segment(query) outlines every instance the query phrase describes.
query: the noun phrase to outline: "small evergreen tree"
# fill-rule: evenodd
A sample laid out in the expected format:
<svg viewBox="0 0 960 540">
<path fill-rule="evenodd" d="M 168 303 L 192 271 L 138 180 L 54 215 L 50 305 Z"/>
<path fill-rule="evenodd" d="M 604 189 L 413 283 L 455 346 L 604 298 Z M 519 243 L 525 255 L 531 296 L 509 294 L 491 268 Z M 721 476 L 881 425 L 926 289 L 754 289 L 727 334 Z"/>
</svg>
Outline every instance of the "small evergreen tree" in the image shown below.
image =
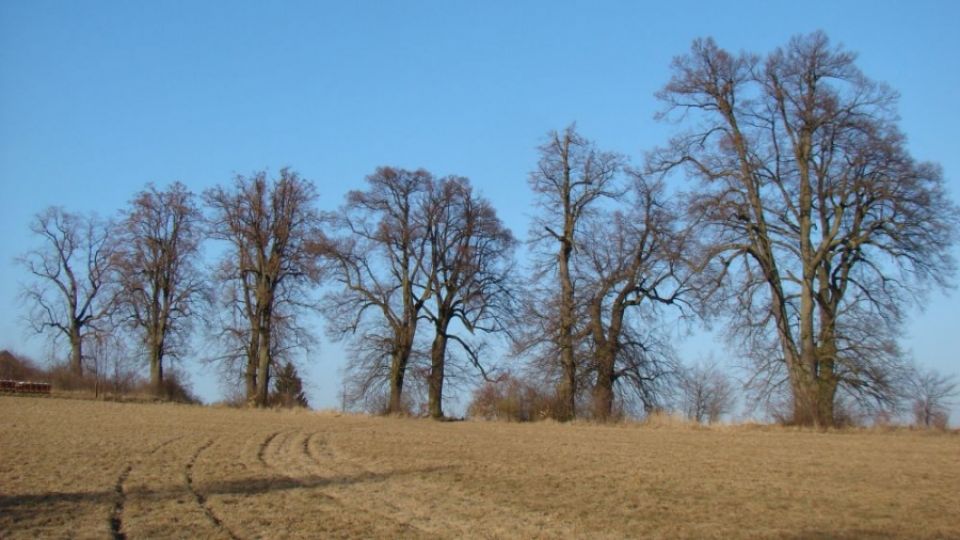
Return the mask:
<svg viewBox="0 0 960 540">
<path fill-rule="evenodd" d="M 302 381 L 295 367 L 291 362 L 287 361 L 280 370 L 275 378 L 275 387 L 270 400 L 271 405 L 289 408 L 298 407 L 309 408 L 308 402 L 302 387 Z"/>
</svg>

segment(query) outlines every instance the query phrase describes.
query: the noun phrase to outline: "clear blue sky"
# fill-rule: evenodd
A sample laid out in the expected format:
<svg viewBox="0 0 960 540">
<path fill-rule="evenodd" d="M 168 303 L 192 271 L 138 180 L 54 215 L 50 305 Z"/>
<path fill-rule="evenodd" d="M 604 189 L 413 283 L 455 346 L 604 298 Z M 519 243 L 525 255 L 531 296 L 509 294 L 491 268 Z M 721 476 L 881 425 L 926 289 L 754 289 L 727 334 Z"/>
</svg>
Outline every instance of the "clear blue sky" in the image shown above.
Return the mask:
<svg viewBox="0 0 960 540">
<path fill-rule="evenodd" d="M 900 90 L 902 123 L 915 156 L 942 163 L 954 200 L 960 199 L 960 155 L 958 149 L 960 66 L 960 3 L 954 2 L 526 2 L 200 2 L 196 1 L 100 2 L 9 0 L 0 2 L 0 232 L 0 346 L 43 358 L 43 341 L 26 335 L 16 290 L 26 276 L 12 261 L 35 241 L 26 234 L 30 216 L 52 204 L 113 216 L 148 180 L 162 185 L 178 179 L 197 192 L 244 172 L 289 165 L 318 185 L 323 209 L 332 209 L 379 164 L 427 168 L 436 173 L 469 175 L 519 236 L 526 236 L 529 196 L 525 178 L 537 160 L 535 148 L 547 131 L 577 121 L 582 132 L 606 148 L 627 153 L 638 160 L 644 151 L 664 141 L 671 128 L 654 122 L 654 92 L 668 80 L 671 57 L 686 52 L 693 38 L 712 35 L 724 48 L 765 53 L 794 35 L 822 29 L 834 40 L 860 53 L 859 65 L 869 76 Z M 919 362 L 959 375 L 960 325 L 956 299 L 936 292 L 925 311 L 914 309 L 904 342 Z M 308 374 L 314 406 L 335 406 L 342 351 L 324 340 Z M 711 351 L 721 359 L 726 353 L 706 335 L 696 335 L 682 349 L 691 359 Z M 198 370 L 194 386 L 207 399 L 218 398 L 213 375 Z"/>
</svg>

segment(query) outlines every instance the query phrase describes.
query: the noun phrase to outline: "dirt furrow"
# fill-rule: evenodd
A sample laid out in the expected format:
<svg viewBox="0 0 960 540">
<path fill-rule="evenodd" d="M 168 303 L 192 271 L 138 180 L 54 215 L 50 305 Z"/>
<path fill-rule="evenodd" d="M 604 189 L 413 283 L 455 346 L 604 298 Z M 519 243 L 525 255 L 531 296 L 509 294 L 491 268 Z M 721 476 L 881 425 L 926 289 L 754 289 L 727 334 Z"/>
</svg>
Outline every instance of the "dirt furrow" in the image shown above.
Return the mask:
<svg viewBox="0 0 960 540">
<path fill-rule="evenodd" d="M 500 505 L 482 490 L 465 489 L 460 483 L 461 474 L 456 467 L 430 467 L 378 472 L 368 466 L 361 460 L 339 451 L 327 441 L 310 437 L 303 446 L 312 461 L 322 467 L 328 467 L 340 471 L 349 470 L 352 477 L 385 478 L 383 485 L 367 496 L 368 501 L 377 501 L 380 506 L 389 509 L 391 516 L 404 516 L 404 522 L 419 527 L 424 534 L 467 537 L 496 537 L 518 535 L 522 537 L 563 536 L 564 529 L 556 527 L 558 521 L 555 516 L 515 506 Z M 485 520 L 493 514 L 512 524 L 510 529 L 503 529 Z M 442 490 L 444 497 L 439 504 L 431 494 Z M 483 527 L 478 528 L 478 523 L 484 523 Z"/>
<path fill-rule="evenodd" d="M 192 493 L 198 505 L 203 509 L 204 513 L 210 522 L 219 530 L 223 532 L 231 538 L 236 540 L 240 538 L 224 524 L 222 520 L 218 517 L 207 503 L 206 498 L 197 488 L 194 483 L 193 473 L 193 469 L 200 455 L 214 444 L 214 440 L 209 440 L 198 448 L 185 466 L 184 472 L 184 476 L 188 490 Z"/>
<path fill-rule="evenodd" d="M 265 438 L 263 442 L 259 445 L 257 453 L 257 460 L 265 466 L 269 467 L 266 461 L 265 456 L 267 449 L 270 443 L 282 432 L 278 431 L 270 434 Z"/>
<path fill-rule="evenodd" d="M 126 494 L 125 485 L 134 466 L 140 464 L 143 458 L 142 456 L 125 465 L 118 477 L 114 487 L 115 493 L 115 502 L 109 519 L 111 534 L 115 540 L 121 540 L 126 538 L 126 534 L 123 531 L 123 522 L 122 518 L 126 502 Z M 151 455 L 155 454 L 168 445 L 182 438 L 183 437 L 174 437 L 163 442 L 148 451 L 145 455 Z"/>
</svg>

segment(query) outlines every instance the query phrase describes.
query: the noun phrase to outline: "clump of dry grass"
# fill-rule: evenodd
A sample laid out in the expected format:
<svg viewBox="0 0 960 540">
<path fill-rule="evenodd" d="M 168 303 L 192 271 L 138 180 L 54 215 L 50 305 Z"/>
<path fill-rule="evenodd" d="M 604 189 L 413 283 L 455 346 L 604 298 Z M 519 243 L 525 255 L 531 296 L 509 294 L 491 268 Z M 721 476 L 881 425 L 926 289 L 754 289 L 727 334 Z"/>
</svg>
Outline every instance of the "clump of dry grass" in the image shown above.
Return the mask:
<svg viewBox="0 0 960 540">
<path fill-rule="evenodd" d="M 955 511 L 960 505 L 960 437 L 905 430 L 822 432 L 787 428 L 697 427 L 667 417 L 623 430 L 557 423 L 456 422 L 448 423 L 323 412 L 234 409 L 165 404 L 137 404 L 0 396 L 0 538 L 103 537 L 118 533 L 133 537 L 537 537 L 901 537 L 960 537 Z"/>
</svg>

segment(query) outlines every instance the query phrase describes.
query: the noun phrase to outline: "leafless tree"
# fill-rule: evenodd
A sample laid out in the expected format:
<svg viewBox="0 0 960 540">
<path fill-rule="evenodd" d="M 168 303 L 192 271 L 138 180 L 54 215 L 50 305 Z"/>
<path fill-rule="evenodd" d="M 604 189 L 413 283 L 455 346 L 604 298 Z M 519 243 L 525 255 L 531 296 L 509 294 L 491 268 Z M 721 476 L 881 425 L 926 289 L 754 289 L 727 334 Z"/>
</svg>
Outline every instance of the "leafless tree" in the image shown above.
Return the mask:
<svg viewBox="0 0 960 540">
<path fill-rule="evenodd" d="M 619 384 L 634 391 L 646 411 L 662 407 L 662 395 L 676 369 L 670 348 L 657 333 L 658 306 L 686 307 L 687 281 L 691 273 L 682 256 L 687 249 L 685 234 L 679 223 L 678 211 L 669 203 L 662 182 L 649 182 L 634 172 L 631 185 L 615 210 L 599 212 L 585 223 L 576 271 L 586 306 L 584 325 L 588 336 L 590 353 L 584 369 L 595 374 L 593 390 L 593 416 L 604 422 L 613 414 L 614 388 Z"/>
<path fill-rule="evenodd" d="M 454 342 L 487 379 L 487 374 L 481 362 L 479 346 L 457 330 L 463 329 L 470 334 L 505 331 L 514 309 L 510 278 L 513 267 L 512 257 L 515 241 L 511 232 L 503 225 L 491 204 L 474 193 L 468 179 L 460 177 L 447 177 L 431 185 L 421 209 L 427 240 L 427 267 L 424 286 L 431 301 L 423 306 L 423 317 L 433 323 L 434 333 L 428 382 L 428 410 L 432 418 L 443 418 L 442 401 L 449 342 Z"/>
<path fill-rule="evenodd" d="M 730 54 L 708 39 L 695 41 L 690 53 L 674 60 L 674 76 L 659 95 L 666 105 L 665 117 L 675 113 L 696 127 L 674 138 L 668 148 L 655 154 L 652 160 L 661 171 L 680 166 L 700 182 L 688 205 L 702 227 L 699 234 L 711 244 L 707 254 L 733 306 L 732 331 L 747 343 L 773 345 L 776 354 L 765 354 L 760 370 L 771 384 L 788 384 L 793 402 L 794 423 L 833 426 L 837 389 L 885 401 L 893 400 L 888 374 L 859 343 L 875 347 L 883 341 L 874 336 L 895 335 L 902 318 L 902 305 L 932 284 L 945 285 L 952 280 L 956 268 L 948 250 L 956 236 L 958 209 L 946 196 L 939 167 L 913 160 L 896 125 L 896 93 L 869 80 L 855 67 L 855 55 L 831 45 L 823 33 L 797 37 L 762 60 L 752 53 Z"/>
<path fill-rule="evenodd" d="M 363 400 L 386 383 L 388 396 L 385 412 L 398 413 L 404 412 L 403 391 L 409 364 L 414 357 L 419 318 L 431 291 L 422 285 L 427 282 L 427 230 L 420 211 L 425 196 L 431 189 L 434 179 L 430 173 L 422 169 L 413 171 L 389 167 L 381 167 L 366 178 L 368 190 L 348 192 L 346 204 L 330 219 L 339 234 L 317 245 L 316 250 L 328 264 L 339 287 L 325 297 L 324 312 L 330 324 L 328 330 L 337 339 L 352 337 L 352 349 L 355 357 L 351 367 L 356 388 L 350 394 Z"/>
<path fill-rule="evenodd" d="M 112 224 L 92 216 L 83 216 L 69 212 L 59 207 L 52 207 L 36 215 L 29 229 L 42 240 L 40 245 L 17 259 L 36 279 L 22 289 L 22 296 L 31 308 L 26 321 L 36 333 L 51 333 L 55 339 L 61 337 L 68 341 L 70 348 L 69 366 L 74 375 L 83 376 L 84 345 L 108 320 L 115 305 L 112 288 L 114 280 L 114 244 L 111 240 Z"/>
<path fill-rule="evenodd" d="M 230 246 L 219 266 L 218 277 L 223 286 L 221 300 L 229 311 L 222 334 L 230 349 L 225 358 L 239 358 L 244 364 L 244 382 L 248 401 L 260 406 L 267 406 L 271 374 L 281 354 L 304 343 L 310 334 L 298 321 L 304 310 L 317 308 L 311 300 L 310 289 L 319 283 L 321 273 L 311 247 L 321 236 L 321 218 L 314 206 L 317 195 L 313 184 L 285 167 L 276 179 L 269 179 L 266 172 L 258 172 L 248 177 L 238 176 L 231 188 L 219 186 L 204 192 L 204 199 L 211 211 L 210 234 Z"/>
<path fill-rule="evenodd" d="M 579 315 L 573 258 L 580 246 L 583 220 L 605 198 L 618 195 L 622 190 L 616 179 L 624 161 L 619 155 L 598 150 L 594 144 L 577 133 L 575 126 L 571 125 L 562 132 L 551 132 L 547 142 L 541 146 L 538 168 L 530 174 L 529 184 L 535 195 L 539 214 L 535 217 L 531 228 L 530 241 L 535 250 L 535 269 L 531 289 L 540 289 L 528 302 L 529 312 L 525 318 L 530 329 L 519 350 L 534 352 L 550 364 L 558 364 L 561 374 L 558 390 L 558 409 L 555 413 L 559 420 L 575 418 L 578 389 L 578 333 L 584 330 L 578 326 Z"/>
<path fill-rule="evenodd" d="M 701 362 L 684 370 L 679 381 L 680 405 L 686 417 L 698 423 L 708 422 L 713 423 L 719 420 L 723 414 L 730 413 L 735 403 L 735 389 L 729 378 L 713 363 Z"/>
<path fill-rule="evenodd" d="M 158 396 L 163 392 L 164 359 L 181 356 L 191 329 L 191 318 L 196 315 L 198 303 L 204 300 L 205 282 L 197 267 L 202 231 L 202 215 L 194 200 L 193 194 L 178 181 L 162 191 L 151 185 L 134 197 L 124 215 L 119 232 L 120 246 L 117 253 L 117 264 L 121 288 L 118 300 L 125 317 L 138 334 L 150 366 L 150 384 Z"/>
<path fill-rule="evenodd" d="M 948 424 L 949 414 L 949 408 L 954 404 L 953 400 L 960 395 L 957 382 L 953 376 L 941 374 L 935 370 L 921 368 L 914 371 L 910 386 L 914 419 L 916 425 L 927 428 L 935 427 L 946 428 Z"/>
</svg>

